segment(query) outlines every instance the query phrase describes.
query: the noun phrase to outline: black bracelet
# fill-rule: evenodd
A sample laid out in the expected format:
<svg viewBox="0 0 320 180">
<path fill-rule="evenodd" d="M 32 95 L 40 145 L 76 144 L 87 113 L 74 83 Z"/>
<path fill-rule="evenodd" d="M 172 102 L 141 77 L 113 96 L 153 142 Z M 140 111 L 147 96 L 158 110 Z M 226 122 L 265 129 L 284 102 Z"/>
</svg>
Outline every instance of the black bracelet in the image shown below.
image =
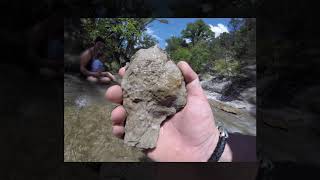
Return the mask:
<svg viewBox="0 0 320 180">
<path fill-rule="evenodd" d="M 224 151 L 226 142 L 227 142 L 226 139 L 228 138 L 228 134 L 224 127 L 222 126 L 218 126 L 218 129 L 220 133 L 219 139 L 215 149 L 213 153 L 209 159 L 208 161 L 218 162 L 218 160 L 219 160 L 221 156 Z"/>
</svg>

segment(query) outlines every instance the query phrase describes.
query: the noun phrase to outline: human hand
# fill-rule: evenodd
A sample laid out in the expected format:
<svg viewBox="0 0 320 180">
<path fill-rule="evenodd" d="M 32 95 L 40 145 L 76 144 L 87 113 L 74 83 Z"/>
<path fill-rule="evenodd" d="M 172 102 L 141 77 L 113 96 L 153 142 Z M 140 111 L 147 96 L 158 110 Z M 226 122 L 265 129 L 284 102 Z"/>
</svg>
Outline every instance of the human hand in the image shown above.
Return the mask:
<svg viewBox="0 0 320 180">
<path fill-rule="evenodd" d="M 101 77 L 101 72 L 90 72 L 90 75 L 94 77 L 99 78 Z"/>
<path fill-rule="evenodd" d="M 186 62 L 182 61 L 177 64 L 183 75 L 186 83 L 187 95 L 187 104 L 183 109 L 167 120 L 161 126 L 157 143 L 155 148 L 146 150 L 144 151 L 148 157 L 155 161 L 198 161 L 206 162 L 214 151 L 219 138 L 219 131 L 215 126 L 213 114 L 210 106 L 201 86 L 197 75 Z M 111 112 L 111 117 L 113 128 L 113 134 L 119 138 L 123 138 L 125 132 L 124 129 L 124 124 L 126 117 L 126 112 L 123 106 L 121 104 Z M 106 98 L 110 101 L 115 103 L 122 104 L 122 90 L 120 86 L 116 85 L 109 88 L 106 93 Z M 231 152 L 227 143 L 221 158 L 221 161 L 231 161 Z M 124 76 L 125 72 L 125 68 L 121 68 L 119 71 L 120 76 Z"/>
<path fill-rule="evenodd" d="M 102 72 L 102 74 L 104 77 L 108 77 L 109 78 L 113 81 L 115 81 L 115 77 L 109 72 Z"/>
</svg>

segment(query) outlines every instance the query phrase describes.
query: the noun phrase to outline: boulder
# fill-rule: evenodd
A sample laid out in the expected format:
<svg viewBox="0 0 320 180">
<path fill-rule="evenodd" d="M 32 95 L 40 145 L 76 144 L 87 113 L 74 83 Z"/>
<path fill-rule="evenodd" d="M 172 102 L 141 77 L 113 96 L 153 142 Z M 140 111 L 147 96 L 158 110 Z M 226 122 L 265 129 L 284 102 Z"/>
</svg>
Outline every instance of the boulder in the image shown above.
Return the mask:
<svg viewBox="0 0 320 180">
<path fill-rule="evenodd" d="M 230 80 L 224 79 L 220 80 L 217 78 L 213 78 L 210 80 L 203 81 L 202 80 L 201 85 L 203 88 L 203 89 L 211 91 L 222 94 L 223 92 L 227 87 L 231 85 L 232 82 Z"/>
</svg>

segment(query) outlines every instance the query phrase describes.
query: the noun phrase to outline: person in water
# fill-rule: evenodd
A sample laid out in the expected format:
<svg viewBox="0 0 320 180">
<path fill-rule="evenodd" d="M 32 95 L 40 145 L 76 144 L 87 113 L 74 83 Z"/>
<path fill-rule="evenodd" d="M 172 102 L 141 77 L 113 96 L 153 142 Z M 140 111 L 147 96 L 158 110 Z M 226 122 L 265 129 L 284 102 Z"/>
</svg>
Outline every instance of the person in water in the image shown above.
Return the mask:
<svg viewBox="0 0 320 180">
<path fill-rule="evenodd" d="M 83 76 L 85 76 L 88 81 L 93 82 L 108 83 L 115 80 L 114 76 L 109 72 L 105 71 L 104 65 L 103 64 L 99 58 L 101 58 L 102 54 L 102 49 L 105 45 L 105 41 L 99 36 L 95 39 L 94 44 L 95 45 L 87 49 L 81 54 L 80 59 L 80 71 Z"/>
</svg>

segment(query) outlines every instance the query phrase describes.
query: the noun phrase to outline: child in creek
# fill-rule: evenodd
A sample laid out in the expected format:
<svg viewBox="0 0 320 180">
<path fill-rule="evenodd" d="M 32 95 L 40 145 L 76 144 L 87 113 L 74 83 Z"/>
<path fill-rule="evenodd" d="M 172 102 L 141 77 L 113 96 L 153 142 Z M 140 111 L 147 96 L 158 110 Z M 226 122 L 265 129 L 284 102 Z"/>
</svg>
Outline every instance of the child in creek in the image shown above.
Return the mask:
<svg viewBox="0 0 320 180">
<path fill-rule="evenodd" d="M 110 82 L 110 80 L 115 80 L 113 75 L 110 73 L 106 72 L 106 69 L 103 63 L 104 61 L 103 62 L 104 56 L 104 54 L 100 52 L 99 51 L 93 60 L 91 64 L 91 70 L 92 72 L 96 72 L 100 74 L 104 79 L 108 78 Z"/>
<path fill-rule="evenodd" d="M 91 47 L 82 52 L 80 56 L 80 68 L 81 76 L 85 78 L 89 81 L 94 83 L 97 82 L 104 83 L 108 83 L 111 81 L 115 81 L 114 77 L 110 72 L 104 71 L 103 60 L 101 57 L 103 57 L 103 50 L 102 50 L 105 46 L 105 42 L 103 38 L 99 37 L 97 37 L 94 42 L 94 45 Z M 92 62 L 95 60 L 95 63 Z"/>
</svg>

